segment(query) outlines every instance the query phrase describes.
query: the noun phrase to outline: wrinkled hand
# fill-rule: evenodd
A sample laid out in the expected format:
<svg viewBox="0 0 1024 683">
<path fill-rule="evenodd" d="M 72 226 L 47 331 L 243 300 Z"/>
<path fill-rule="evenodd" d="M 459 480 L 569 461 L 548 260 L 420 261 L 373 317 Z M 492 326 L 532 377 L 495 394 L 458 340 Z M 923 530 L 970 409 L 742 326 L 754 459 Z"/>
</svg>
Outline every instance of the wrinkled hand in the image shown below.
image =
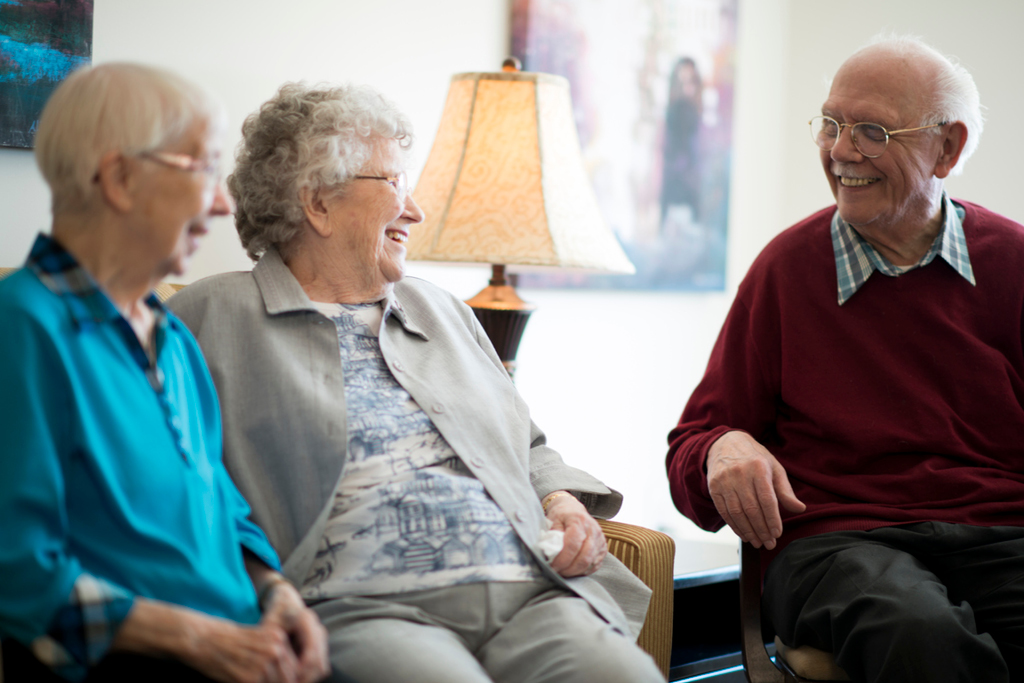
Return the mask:
<svg viewBox="0 0 1024 683">
<path fill-rule="evenodd" d="M 230 621 L 212 618 L 202 615 L 200 624 L 193 632 L 193 644 L 182 658 L 185 663 L 210 678 L 227 683 L 298 683 L 298 663 L 287 634 L 283 629 L 273 624 L 263 624 L 253 627 L 242 626 Z"/>
<path fill-rule="evenodd" d="M 783 467 L 770 452 L 745 432 L 733 431 L 725 434 L 712 444 L 706 460 L 707 480 L 713 502 L 726 523 L 743 541 L 751 543 L 755 548 L 773 549 L 783 529 L 779 505 L 791 512 L 802 512 L 807 508 L 795 495 Z"/>
<path fill-rule="evenodd" d="M 306 606 L 300 595 L 292 585 L 282 581 L 273 587 L 266 602 L 264 614 L 261 620 L 261 625 L 273 625 L 284 631 L 288 636 L 297 660 L 296 683 L 311 683 L 323 679 L 330 671 L 328 654 L 327 633 L 316 614 Z"/>
<path fill-rule="evenodd" d="M 560 495 L 552 498 L 545 515 L 552 525 L 551 529 L 565 532 L 562 551 L 551 562 L 551 568 L 565 578 L 592 574 L 600 567 L 607 552 L 607 543 L 602 530 L 595 519 L 589 514 L 584 506 L 573 495 Z"/>
<path fill-rule="evenodd" d="M 287 631 L 275 623 L 268 622 L 253 626 L 243 625 L 181 606 L 137 596 L 130 611 L 118 629 L 111 645 L 111 651 L 137 652 L 144 655 L 177 659 L 210 678 L 225 683 L 300 683 L 299 665 Z"/>
</svg>

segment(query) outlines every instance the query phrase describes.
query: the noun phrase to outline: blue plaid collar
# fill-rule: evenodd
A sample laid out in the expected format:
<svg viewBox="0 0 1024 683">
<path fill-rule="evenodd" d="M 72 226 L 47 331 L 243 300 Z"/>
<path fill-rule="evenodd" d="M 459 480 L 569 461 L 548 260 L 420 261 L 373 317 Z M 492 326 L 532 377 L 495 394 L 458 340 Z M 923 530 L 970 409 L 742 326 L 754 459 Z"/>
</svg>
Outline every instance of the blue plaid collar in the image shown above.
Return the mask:
<svg viewBox="0 0 1024 683">
<path fill-rule="evenodd" d="M 124 318 L 93 278 L 61 244 L 48 235 L 38 234 L 25 264 L 25 268 L 32 270 L 46 287 L 65 301 L 76 324 L 80 327 Z M 162 325 L 166 317 L 166 311 L 155 295 L 150 292 L 145 303 L 154 311 L 158 327 Z"/>
<path fill-rule="evenodd" d="M 109 322 L 117 329 L 135 361 L 143 371 L 156 393 L 163 393 L 163 372 L 143 348 L 130 324 L 121 314 L 92 277 L 62 245 L 51 237 L 40 234 L 33 245 L 24 267 L 35 273 L 43 284 L 66 303 L 77 330 Z M 155 320 L 154 331 L 154 360 L 159 357 L 169 320 L 166 310 L 151 291 L 146 299 L 146 303 L 153 312 Z"/>
<path fill-rule="evenodd" d="M 841 218 L 837 209 L 832 218 L 831 233 L 835 257 L 838 287 L 838 305 L 842 305 L 851 298 L 876 270 L 887 276 L 894 277 L 914 269 L 928 265 L 939 255 L 957 272 L 972 285 L 976 284 L 969 256 L 962 223 L 966 211 L 943 193 L 943 204 L 944 224 L 939 236 L 934 241 L 928 252 L 915 264 L 908 266 L 895 266 L 880 254 Z"/>
</svg>

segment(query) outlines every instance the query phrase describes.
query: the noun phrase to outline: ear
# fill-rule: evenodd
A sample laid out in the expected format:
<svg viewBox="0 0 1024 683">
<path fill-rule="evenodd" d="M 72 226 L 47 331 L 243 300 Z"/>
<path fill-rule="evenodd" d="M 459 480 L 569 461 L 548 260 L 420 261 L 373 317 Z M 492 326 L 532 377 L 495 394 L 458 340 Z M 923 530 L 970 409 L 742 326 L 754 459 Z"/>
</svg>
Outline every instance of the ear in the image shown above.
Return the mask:
<svg viewBox="0 0 1024 683">
<path fill-rule="evenodd" d="M 300 198 L 307 221 L 316 233 L 323 238 L 329 237 L 332 233 L 332 227 L 329 218 L 330 211 L 325 202 L 322 193 L 318 190 L 313 190 L 306 188 L 300 192 Z"/>
<path fill-rule="evenodd" d="M 967 141 L 968 133 L 966 125 L 961 120 L 951 123 L 945 137 L 942 141 L 942 145 L 936 164 L 934 175 L 938 178 L 946 178 L 957 163 Z"/>
<path fill-rule="evenodd" d="M 132 184 L 131 171 L 128 160 L 120 151 L 108 151 L 101 157 L 95 180 L 99 187 L 100 194 L 105 203 L 122 213 L 129 211 L 132 206 Z"/>
</svg>

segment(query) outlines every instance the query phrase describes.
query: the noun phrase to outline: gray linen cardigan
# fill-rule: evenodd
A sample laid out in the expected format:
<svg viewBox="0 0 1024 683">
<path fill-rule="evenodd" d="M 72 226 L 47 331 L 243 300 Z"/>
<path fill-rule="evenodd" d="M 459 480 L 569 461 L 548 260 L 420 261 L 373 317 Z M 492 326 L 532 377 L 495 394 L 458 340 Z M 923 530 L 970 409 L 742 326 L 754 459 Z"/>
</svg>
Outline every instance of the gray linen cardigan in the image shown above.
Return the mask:
<svg viewBox="0 0 1024 683">
<path fill-rule="evenodd" d="M 252 508 L 252 519 L 264 530 L 283 561 L 285 575 L 300 587 L 312 563 L 346 459 L 346 413 L 339 345 L 334 324 L 316 310 L 275 249 L 270 249 L 251 271 L 216 275 L 184 288 L 168 305 L 194 333 L 210 367 L 222 406 L 225 465 Z M 610 554 L 595 575 L 565 580 L 552 571 L 537 549 L 538 536 L 546 528 L 540 499 L 560 488 L 587 493 L 592 515 L 606 519 L 617 513 L 623 497 L 583 471 L 567 466 L 536 425 L 470 308 L 449 293 L 420 279 L 406 278 L 396 284 L 391 297 L 393 312 L 380 331 L 381 352 L 397 380 L 411 395 L 504 512 L 549 579 L 583 597 L 609 623 L 624 633 L 639 634 L 651 591 Z"/>
</svg>

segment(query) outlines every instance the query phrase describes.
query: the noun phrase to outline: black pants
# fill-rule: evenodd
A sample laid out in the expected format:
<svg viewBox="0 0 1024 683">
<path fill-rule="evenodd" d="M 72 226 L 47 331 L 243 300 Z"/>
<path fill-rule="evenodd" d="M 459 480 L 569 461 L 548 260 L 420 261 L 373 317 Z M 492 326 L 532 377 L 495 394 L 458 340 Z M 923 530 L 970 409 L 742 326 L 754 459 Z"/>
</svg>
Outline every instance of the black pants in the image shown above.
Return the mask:
<svg viewBox="0 0 1024 683">
<path fill-rule="evenodd" d="M 177 661 L 153 658 L 130 653 L 111 653 L 89 672 L 86 683 L 114 683 L 136 681 L 147 683 L 214 683 L 211 679 Z M 58 676 L 40 662 L 26 647 L 12 640 L 4 640 L 3 645 L 3 683 L 68 683 L 65 679 Z"/>
<path fill-rule="evenodd" d="M 119 652 L 110 654 L 91 670 L 84 683 L 216 683 L 211 679 L 175 660 L 158 659 L 136 654 Z M 45 666 L 24 646 L 12 640 L 4 640 L 3 645 L 3 683 L 68 683 Z M 351 679 L 333 670 L 325 681 L 329 683 L 354 683 Z"/>
<path fill-rule="evenodd" d="M 771 564 L 766 572 L 763 601 L 764 610 L 782 641 L 791 646 L 808 645 L 834 653 L 837 663 L 856 681 L 885 682 L 927 681 L 931 683 L 976 681 L 980 683 L 1024 682 L 1024 528 L 1006 527 L 987 528 L 939 523 L 921 523 L 866 531 L 833 532 L 798 540 L 787 546 Z"/>
</svg>

